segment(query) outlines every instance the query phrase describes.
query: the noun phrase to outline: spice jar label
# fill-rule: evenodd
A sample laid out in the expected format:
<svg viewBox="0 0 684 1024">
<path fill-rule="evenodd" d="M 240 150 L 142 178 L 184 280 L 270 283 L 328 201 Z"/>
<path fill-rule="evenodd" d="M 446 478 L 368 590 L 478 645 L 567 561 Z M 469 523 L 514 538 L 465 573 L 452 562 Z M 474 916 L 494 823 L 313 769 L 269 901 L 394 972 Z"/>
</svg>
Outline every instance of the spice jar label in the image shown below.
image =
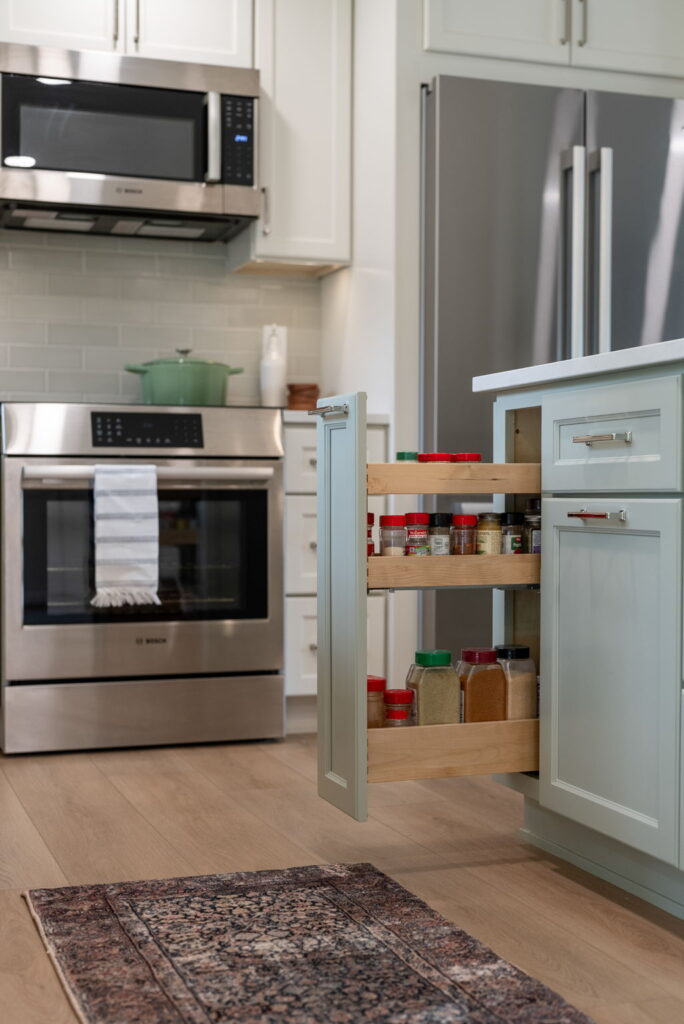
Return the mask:
<svg viewBox="0 0 684 1024">
<path fill-rule="evenodd" d="M 522 534 L 505 534 L 502 538 L 502 554 L 513 554 L 522 552 Z"/>
<path fill-rule="evenodd" d="M 433 555 L 450 555 L 450 537 L 448 533 L 445 535 L 431 535 L 429 540 L 431 553 Z"/>
<path fill-rule="evenodd" d="M 478 531 L 477 538 L 477 554 L 492 555 L 496 555 L 501 554 L 502 538 L 500 531 Z"/>
</svg>

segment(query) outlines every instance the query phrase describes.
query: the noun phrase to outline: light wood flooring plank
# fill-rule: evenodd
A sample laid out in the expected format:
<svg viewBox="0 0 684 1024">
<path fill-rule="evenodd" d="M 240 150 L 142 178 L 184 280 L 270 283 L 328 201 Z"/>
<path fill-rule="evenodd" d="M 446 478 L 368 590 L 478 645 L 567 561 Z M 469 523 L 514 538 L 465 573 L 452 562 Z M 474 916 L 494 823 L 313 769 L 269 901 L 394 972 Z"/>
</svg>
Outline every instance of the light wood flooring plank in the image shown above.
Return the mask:
<svg viewBox="0 0 684 1024">
<path fill-rule="evenodd" d="M 99 762 L 100 768 L 125 799 L 182 855 L 192 874 L 218 873 L 276 868 L 312 863 L 312 857 L 305 849 L 233 799 L 234 784 L 223 790 L 202 774 L 175 760 L 172 765 L 166 757 L 160 766 L 149 762 L 144 753 L 132 751 Z"/>
<path fill-rule="evenodd" d="M 1 767 L 0 768 L 0 889 L 23 889 L 31 887 L 49 887 L 67 884 L 67 879 L 35 825 L 17 797 Z"/>
<path fill-rule="evenodd" d="M 98 769 L 89 755 L 66 754 L 3 759 L 3 769 L 20 801 L 38 829 L 69 883 L 80 884 L 164 877 L 193 873 L 190 865 L 170 843 L 165 840 Z"/>
<path fill-rule="evenodd" d="M 684 1003 L 676 999 L 670 998 L 662 998 L 639 1003 L 621 1003 L 612 1005 L 603 1003 L 587 1004 L 585 1011 L 595 1020 L 596 1024 L 682 1024 L 684 1020 Z"/>
<path fill-rule="evenodd" d="M 66 997 L 23 900 L 18 892 L 0 891 L 0 1018 L 3 1024 L 76 1024 L 77 1019 Z"/>
</svg>

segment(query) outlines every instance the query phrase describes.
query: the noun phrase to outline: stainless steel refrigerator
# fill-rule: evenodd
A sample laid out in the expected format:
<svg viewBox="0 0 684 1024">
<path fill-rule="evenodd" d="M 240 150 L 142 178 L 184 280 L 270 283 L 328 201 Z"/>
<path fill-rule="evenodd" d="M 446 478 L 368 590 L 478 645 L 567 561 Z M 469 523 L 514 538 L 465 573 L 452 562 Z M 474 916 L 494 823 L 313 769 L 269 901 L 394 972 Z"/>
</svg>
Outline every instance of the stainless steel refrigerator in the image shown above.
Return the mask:
<svg viewBox="0 0 684 1024">
<path fill-rule="evenodd" d="M 472 376 L 571 357 L 684 337 L 684 101 L 440 76 L 426 92 L 424 115 L 423 230 L 423 386 L 421 446 L 424 450 L 481 451 L 484 459 L 491 459 L 491 397 L 471 394 Z M 452 649 L 491 642 L 491 597 L 486 591 L 443 591 L 423 602 L 423 643 Z"/>
</svg>

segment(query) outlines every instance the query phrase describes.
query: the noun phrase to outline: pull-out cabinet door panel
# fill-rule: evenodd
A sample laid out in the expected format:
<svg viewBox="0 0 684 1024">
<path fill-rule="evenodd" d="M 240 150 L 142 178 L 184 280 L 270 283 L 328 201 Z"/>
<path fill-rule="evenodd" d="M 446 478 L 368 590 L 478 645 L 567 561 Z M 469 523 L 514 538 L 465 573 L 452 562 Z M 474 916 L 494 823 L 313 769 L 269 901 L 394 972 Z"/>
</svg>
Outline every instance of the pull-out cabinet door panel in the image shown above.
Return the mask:
<svg viewBox="0 0 684 1024">
<path fill-rule="evenodd" d="M 579 499 L 545 499 L 543 505 L 542 610 L 540 800 L 545 807 L 669 863 L 678 862 L 679 716 L 681 679 L 681 499 Z M 574 517 L 582 509 L 593 515 L 611 514 L 611 519 Z"/>
<path fill-rule="evenodd" d="M 682 489 L 682 383 L 680 375 L 649 380 L 585 388 L 544 396 L 542 403 L 542 489 L 546 492 L 677 491 Z"/>
<path fill-rule="evenodd" d="M 365 679 L 367 674 L 366 567 L 366 395 L 361 393 L 322 399 L 317 403 L 331 411 L 319 414 L 318 430 L 318 709 L 319 795 L 361 822 L 367 813 L 367 705 Z"/>
</svg>

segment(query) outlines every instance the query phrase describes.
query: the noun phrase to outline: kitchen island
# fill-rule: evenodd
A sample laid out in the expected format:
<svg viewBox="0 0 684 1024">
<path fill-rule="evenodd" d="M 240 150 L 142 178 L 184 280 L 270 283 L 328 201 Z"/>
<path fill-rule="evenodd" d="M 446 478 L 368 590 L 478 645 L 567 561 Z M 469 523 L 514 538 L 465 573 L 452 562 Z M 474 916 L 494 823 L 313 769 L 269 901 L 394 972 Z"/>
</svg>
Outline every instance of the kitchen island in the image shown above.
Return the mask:
<svg viewBox="0 0 684 1024">
<path fill-rule="evenodd" d="M 495 634 L 517 640 L 525 629 L 538 629 L 540 645 L 540 772 L 500 778 L 525 794 L 523 836 L 530 842 L 684 918 L 684 844 L 682 832 L 682 520 L 684 482 L 682 387 L 684 339 L 474 378 L 473 390 L 494 393 L 495 463 L 540 460 L 542 509 L 541 601 L 536 626 L 516 593 L 495 594 Z"/>
<path fill-rule="evenodd" d="M 318 637 L 319 795 L 361 822 L 367 818 L 368 787 L 381 782 L 490 774 L 524 794 L 524 839 L 684 918 L 684 848 L 681 831 L 682 655 L 682 523 L 684 507 L 684 453 L 682 448 L 684 340 L 476 378 L 473 387 L 493 396 L 494 448 L 492 463 L 366 463 L 366 396 L 362 393 L 327 397 L 318 407 Z M 368 595 L 377 590 L 431 591 L 444 588 L 490 588 L 494 605 L 492 642 L 528 646 L 540 671 L 540 717 L 419 726 L 408 729 L 368 729 L 366 701 Z M 453 497 L 490 494 L 496 511 L 518 512 L 542 493 L 541 553 L 408 559 L 367 556 L 366 512 L 373 495 L 447 495 Z"/>
</svg>

